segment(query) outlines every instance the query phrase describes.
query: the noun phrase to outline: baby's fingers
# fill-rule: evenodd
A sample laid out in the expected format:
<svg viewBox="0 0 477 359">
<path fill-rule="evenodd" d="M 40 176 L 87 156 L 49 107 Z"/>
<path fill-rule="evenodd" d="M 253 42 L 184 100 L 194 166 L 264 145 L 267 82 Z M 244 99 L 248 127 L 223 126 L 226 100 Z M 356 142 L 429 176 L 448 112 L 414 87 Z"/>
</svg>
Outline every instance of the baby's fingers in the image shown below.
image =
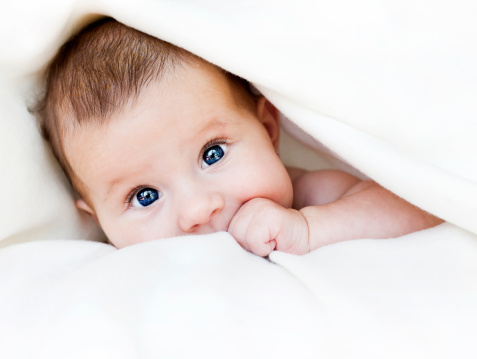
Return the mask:
<svg viewBox="0 0 477 359">
<path fill-rule="evenodd" d="M 271 235 L 268 226 L 264 223 L 259 223 L 256 221 L 252 221 L 249 226 L 247 230 L 246 237 L 245 241 L 249 249 L 248 250 L 257 255 L 264 257 L 269 255 L 276 247 L 276 243 L 275 239 Z"/>
<path fill-rule="evenodd" d="M 266 222 L 257 219 L 257 215 L 254 211 L 240 210 L 232 220 L 229 226 L 228 231 L 244 249 L 257 255 L 262 256 L 266 256 L 275 249 L 276 244 L 272 237 L 270 238 L 268 226 Z"/>
<path fill-rule="evenodd" d="M 227 230 L 234 238 L 245 250 L 250 251 L 250 249 L 245 241 L 248 224 L 246 226 L 247 220 L 244 216 L 239 213 L 237 213 L 229 225 Z"/>
</svg>

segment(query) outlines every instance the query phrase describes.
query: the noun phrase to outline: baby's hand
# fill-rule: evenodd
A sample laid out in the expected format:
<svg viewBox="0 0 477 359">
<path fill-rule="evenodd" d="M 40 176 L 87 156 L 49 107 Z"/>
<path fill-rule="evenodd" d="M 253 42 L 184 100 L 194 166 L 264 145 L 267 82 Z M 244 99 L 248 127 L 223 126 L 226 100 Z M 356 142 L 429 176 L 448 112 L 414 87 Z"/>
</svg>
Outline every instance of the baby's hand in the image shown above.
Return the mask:
<svg viewBox="0 0 477 359">
<path fill-rule="evenodd" d="M 304 217 L 300 212 L 293 209 L 287 209 L 270 200 L 261 198 L 255 198 L 242 205 L 232 220 L 229 226 L 228 231 L 244 249 L 260 256 L 266 256 L 274 250 L 282 251 L 294 254 L 304 254 L 309 252 L 308 231 L 308 226 Z"/>
</svg>

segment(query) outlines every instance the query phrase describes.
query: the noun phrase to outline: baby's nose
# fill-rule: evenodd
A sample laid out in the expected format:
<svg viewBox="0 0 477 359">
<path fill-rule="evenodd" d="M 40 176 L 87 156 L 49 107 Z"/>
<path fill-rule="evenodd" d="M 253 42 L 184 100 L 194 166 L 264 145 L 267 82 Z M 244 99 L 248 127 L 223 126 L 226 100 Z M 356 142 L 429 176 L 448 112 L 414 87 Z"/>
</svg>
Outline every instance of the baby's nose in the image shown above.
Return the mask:
<svg viewBox="0 0 477 359">
<path fill-rule="evenodd" d="M 192 196 L 187 198 L 184 202 L 182 208 L 179 209 L 179 225 L 182 231 L 188 233 L 198 232 L 203 226 L 210 224 L 211 220 L 215 216 L 222 210 L 225 204 L 224 198 L 219 194 L 206 194 L 195 192 Z"/>
</svg>

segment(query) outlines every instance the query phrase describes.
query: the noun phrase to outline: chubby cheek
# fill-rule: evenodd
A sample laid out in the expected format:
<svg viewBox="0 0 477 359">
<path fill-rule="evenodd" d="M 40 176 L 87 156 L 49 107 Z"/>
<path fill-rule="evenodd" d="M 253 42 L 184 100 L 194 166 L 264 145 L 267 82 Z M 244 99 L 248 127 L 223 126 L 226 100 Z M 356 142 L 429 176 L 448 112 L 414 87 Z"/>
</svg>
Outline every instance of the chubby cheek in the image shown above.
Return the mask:
<svg viewBox="0 0 477 359">
<path fill-rule="evenodd" d="M 116 225 L 116 226 L 112 225 L 102 224 L 101 226 L 106 236 L 109 240 L 116 248 L 120 249 L 125 247 L 139 242 L 133 241 L 133 238 L 129 232 L 128 228 L 123 228 L 123 226 Z"/>
<path fill-rule="evenodd" d="M 293 190 L 291 181 L 285 168 L 278 157 L 274 154 L 276 157 L 271 157 L 266 160 L 262 161 L 243 167 L 245 169 L 236 174 L 241 174 L 234 179 L 237 181 L 238 195 L 242 204 L 254 198 L 264 198 L 269 199 L 277 203 L 286 208 L 291 208 L 293 200 Z"/>
<path fill-rule="evenodd" d="M 116 248 L 120 249 L 128 246 L 145 242 L 158 238 L 157 235 L 157 230 L 151 226 L 151 222 L 147 224 L 137 220 L 131 220 L 131 218 L 123 218 L 112 220 L 107 218 L 99 219 L 99 221 L 106 236 L 109 240 Z"/>
<path fill-rule="evenodd" d="M 271 182 L 269 187 L 267 186 L 266 188 L 270 188 L 269 191 L 270 192 L 268 198 L 286 208 L 291 208 L 293 201 L 293 189 L 292 184 L 287 172 L 284 167 L 283 168 L 279 168 L 274 172 L 275 176 L 271 176 L 270 182 Z"/>
</svg>

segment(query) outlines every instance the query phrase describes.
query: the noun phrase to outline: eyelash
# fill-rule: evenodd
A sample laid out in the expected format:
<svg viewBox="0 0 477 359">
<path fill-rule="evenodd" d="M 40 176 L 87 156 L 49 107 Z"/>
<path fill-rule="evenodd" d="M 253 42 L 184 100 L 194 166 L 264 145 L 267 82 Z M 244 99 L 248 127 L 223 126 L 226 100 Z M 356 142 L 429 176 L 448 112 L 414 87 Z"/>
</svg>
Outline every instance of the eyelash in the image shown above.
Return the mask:
<svg viewBox="0 0 477 359">
<path fill-rule="evenodd" d="M 130 190 L 125 201 L 125 204 L 129 206 L 130 205 L 133 198 L 139 191 L 143 189 L 148 188 L 148 186 L 140 185 L 139 185 Z"/>
<path fill-rule="evenodd" d="M 227 140 L 223 138 L 216 138 L 207 142 L 202 148 L 200 154 L 201 158 L 207 149 L 216 145 L 226 144 L 227 142 Z"/>
</svg>

